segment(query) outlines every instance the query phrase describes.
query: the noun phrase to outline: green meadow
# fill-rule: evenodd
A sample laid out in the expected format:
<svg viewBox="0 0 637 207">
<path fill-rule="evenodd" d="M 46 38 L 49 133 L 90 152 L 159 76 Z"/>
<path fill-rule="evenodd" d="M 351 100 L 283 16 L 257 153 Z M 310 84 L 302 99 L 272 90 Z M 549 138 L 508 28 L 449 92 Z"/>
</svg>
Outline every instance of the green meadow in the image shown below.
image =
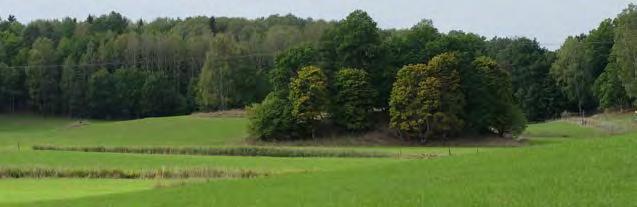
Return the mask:
<svg viewBox="0 0 637 207">
<path fill-rule="evenodd" d="M 252 147 L 247 140 L 246 120 L 242 118 L 208 118 L 192 116 L 183 116 L 122 121 L 71 120 L 22 114 L 23 115 L 0 115 L 0 168 L 104 169 L 141 170 L 206 168 L 230 170 L 251 170 L 268 174 L 251 178 L 167 179 L 106 179 L 93 177 L 81 178 L 0 178 L 0 206 L 632 206 L 637 195 L 637 161 L 637 134 L 631 130 L 608 130 L 608 124 L 626 129 L 635 125 L 630 114 L 599 115 L 588 119 L 605 124 L 582 126 L 573 120 L 562 120 L 530 125 L 522 136 L 524 145 L 516 147 L 484 147 L 352 146 L 345 147 L 311 146 L 266 146 L 303 150 L 332 150 L 393 153 L 401 156 L 372 158 L 362 157 L 278 157 L 256 156 L 217 156 L 33 150 L 33 145 L 138 147 L 143 146 L 180 147 L 196 146 L 215 147 Z M 433 155 L 427 157 L 417 156 L 422 154 Z"/>
</svg>

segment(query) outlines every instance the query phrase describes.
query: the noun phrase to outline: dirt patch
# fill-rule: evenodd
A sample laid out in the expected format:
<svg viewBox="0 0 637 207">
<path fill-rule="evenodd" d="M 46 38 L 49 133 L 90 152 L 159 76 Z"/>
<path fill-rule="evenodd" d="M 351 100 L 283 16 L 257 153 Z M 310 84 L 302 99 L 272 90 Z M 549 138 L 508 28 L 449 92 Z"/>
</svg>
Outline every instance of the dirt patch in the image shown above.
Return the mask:
<svg viewBox="0 0 637 207">
<path fill-rule="evenodd" d="M 231 109 L 233 110 L 229 110 L 210 112 L 199 112 L 191 114 L 191 116 L 193 116 L 205 118 L 209 118 L 226 117 L 246 117 L 246 111 L 242 109 Z"/>
<path fill-rule="evenodd" d="M 90 124 L 89 122 L 84 120 L 79 120 L 81 121 L 76 121 L 69 124 L 64 128 L 79 128 Z"/>
<path fill-rule="evenodd" d="M 573 117 L 563 118 L 562 120 L 582 126 L 597 129 L 605 133 L 610 135 L 627 133 L 633 131 L 637 125 L 632 116 L 631 117 L 632 113 L 610 113 L 606 114 L 597 114 L 593 116 L 587 117 Z M 625 121 L 617 118 L 611 119 L 607 117 L 624 117 Z"/>
</svg>

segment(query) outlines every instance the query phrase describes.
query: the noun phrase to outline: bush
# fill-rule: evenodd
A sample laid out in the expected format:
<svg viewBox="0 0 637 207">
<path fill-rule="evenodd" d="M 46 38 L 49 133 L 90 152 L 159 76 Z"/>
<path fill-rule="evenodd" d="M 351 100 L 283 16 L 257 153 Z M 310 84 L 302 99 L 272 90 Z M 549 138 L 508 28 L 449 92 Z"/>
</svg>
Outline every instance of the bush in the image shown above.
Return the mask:
<svg viewBox="0 0 637 207">
<path fill-rule="evenodd" d="M 264 140 L 285 139 L 291 138 L 295 136 L 294 130 L 295 126 L 294 120 L 291 113 L 291 106 L 288 100 L 285 98 L 280 97 L 274 93 L 270 93 L 260 104 L 254 104 L 247 109 L 249 120 L 249 131 L 251 135 Z"/>
</svg>

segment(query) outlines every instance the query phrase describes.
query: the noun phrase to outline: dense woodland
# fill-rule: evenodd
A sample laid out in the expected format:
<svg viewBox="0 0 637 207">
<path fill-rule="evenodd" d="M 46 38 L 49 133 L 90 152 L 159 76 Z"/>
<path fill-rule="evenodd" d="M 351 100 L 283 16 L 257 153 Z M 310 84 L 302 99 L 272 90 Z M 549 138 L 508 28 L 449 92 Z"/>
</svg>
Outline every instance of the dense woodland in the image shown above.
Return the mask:
<svg viewBox="0 0 637 207">
<path fill-rule="evenodd" d="M 541 121 L 558 117 L 565 111 L 577 112 L 583 115 L 599 110 L 629 108 L 637 96 L 637 6 L 631 5 L 614 19 L 605 20 L 595 29 L 587 33 L 568 38 L 558 51 L 548 51 L 535 40 L 523 37 L 488 39 L 477 34 L 460 31 L 440 32 L 426 19 L 408 29 L 380 29 L 365 11 L 356 10 L 340 21 L 327 21 L 301 18 L 290 15 L 253 19 L 199 16 L 183 19 L 159 18 L 152 21 L 130 20 L 115 12 L 82 20 L 71 18 L 35 21 L 24 24 L 11 15 L 0 20 L 0 108 L 5 112 L 30 111 L 46 115 L 60 115 L 85 118 L 122 119 L 184 114 L 199 111 L 212 111 L 248 107 L 252 134 L 263 139 L 289 139 L 315 137 L 318 129 L 328 126 L 347 132 L 364 132 L 381 125 L 389 125 L 402 137 L 423 141 L 433 138 L 446 138 L 471 133 L 517 134 L 523 130 L 527 121 Z"/>
</svg>

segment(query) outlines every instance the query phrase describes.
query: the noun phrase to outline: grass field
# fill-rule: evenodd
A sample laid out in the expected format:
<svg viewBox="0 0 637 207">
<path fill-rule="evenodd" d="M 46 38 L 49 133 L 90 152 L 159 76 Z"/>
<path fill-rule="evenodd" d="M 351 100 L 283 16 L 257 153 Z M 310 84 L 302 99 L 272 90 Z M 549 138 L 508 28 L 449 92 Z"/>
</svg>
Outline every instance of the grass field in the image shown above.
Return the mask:
<svg viewBox="0 0 637 207">
<path fill-rule="evenodd" d="M 2 123 L 0 138 L 0 146 L 17 148 L 18 143 L 24 146 L 30 146 L 36 144 L 46 144 L 72 146 L 98 145 L 103 146 L 204 146 L 232 144 L 240 144 L 247 135 L 246 128 L 247 120 L 242 118 L 204 118 L 193 116 L 182 116 L 159 118 L 150 118 L 127 121 L 108 122 L 91 120 L 79 122 L 80 121 L 57 118 L 44 118 L 29 116 L 4 115 L 0 117 L 0 123 Z"/>
<path fill-rule="evenodd" d="M 33 151 L 29 146 L 41 144 L 65 146 L 204 146 L 219 147 L 245 145 L 247 120 L 240 118 L 208 118 L 185 116 L 112 122 L 94 121 L 79 125 L 77 121 L 60 118 L 45 118 L 26 115 L 0 115 L 0 167 L 43 167 L 81 169 L 113 169 L 142 170 L 146 169 L 210 167 L 235 170 L 247 169 L 272 173 L 272 176 L 244 179 L 178 180 L 66 179 L 0 179 L 0 206 L 632 206 L 637 195 L 637 133 L 627 130 L 619 134 L 602 127 L 582 127 L 570 121 L 556 121 L 530 125 L 523 135 L 530 145 L 525 147 L 452 148 L 452 156 L 448 156 L 447 147 L 344 147 L 337 150 L 375 151 L 408 154 L 431 153 L 441 155 L 432 159 L 396 158 L 302 158 L 132 154 L 54 151 Z M 628 115 L 606 115 L 591 119 L 634 127 Z M 328 147 L 309 147 L 312 149 L 323 149 Z M 293 147 L 297 149 L 308 149 L 308 147 Z"/>
</svg>

